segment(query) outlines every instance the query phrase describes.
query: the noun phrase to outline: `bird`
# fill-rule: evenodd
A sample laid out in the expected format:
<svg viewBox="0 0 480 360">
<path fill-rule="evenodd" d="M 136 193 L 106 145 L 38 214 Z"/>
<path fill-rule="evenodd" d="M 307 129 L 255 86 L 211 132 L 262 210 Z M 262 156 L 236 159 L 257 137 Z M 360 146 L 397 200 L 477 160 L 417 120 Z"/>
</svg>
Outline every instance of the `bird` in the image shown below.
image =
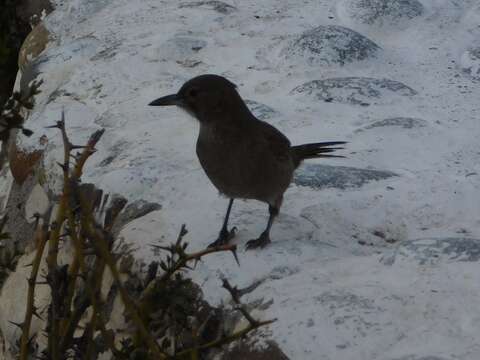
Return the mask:
<svg viewBox="0 0 480 360">
<path fill-rule="evenodd" d="M 228 223 L 234 199 L 254 199 L 268 204 L 269 217 L 266 228 L 258 238 L 250 240 L 246 243 L 246 249 L 263 248 L 271 242 L 270 231 L 275 218 L 279 213 L 284 193 L 292 181 L 294 172 L 304 159 L 342 157 L 331 153 L 342 148 L 346 141 L 335 141 L 312 143 L 292 146 L 288 138 L 274 126 L 255 117 L 239 94 L 236 85 L 224 77 L 213 74 L 203 74 L 195 77 L 185 82 L 177 93 L 161 97 L 149 103 L 150 106 L 176 106 L 184 110 L 196 119 L 200 124 L 196 147 L 196 151 L 199 161 L 207 176 L 220 193 L 229 198 L 228 206 L 218 238 L 208 246 L 215 247 L 228 244 L 235 235 L 236 228 L 228 229 Z"/>
</svg>

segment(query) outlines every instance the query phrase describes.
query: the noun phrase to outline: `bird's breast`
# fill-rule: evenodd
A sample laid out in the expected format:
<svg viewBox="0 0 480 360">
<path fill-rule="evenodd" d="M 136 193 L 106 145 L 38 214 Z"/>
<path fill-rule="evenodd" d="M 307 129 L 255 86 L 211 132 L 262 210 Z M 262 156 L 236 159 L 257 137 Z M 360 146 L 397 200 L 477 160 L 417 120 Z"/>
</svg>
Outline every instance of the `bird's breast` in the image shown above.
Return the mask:
<svg viewBox="0 0 480 360">
<path fill-rule="evenodd" d="M 196 147 L 197 155 L 202 166 L 208 176 L 219 190 L 223 192 L 221 188 L 224 182 L 232 182 L 232 173 L 237 173 L 237 169 L 241 168 L 244 157 L 242 154 L 243 143 L 241 139 L 236 138 L 233 134 L 211 126 L 201 126 L 199 135 Z M 231 164 L 237 159 L 235 166 Z"/>
<path fill-rule="evenodd" d="M 232 128 L 220 128 L 212 126 L 201 128 L 197 144 L 197 154 L 200 162 L 206 174 L 213 184 L 219 191 L 227 196 L 235 198 L 239 197 L 246 198 L 251 197 L 252 190 L 248 183 L 251 183 L 252 164 L 247 146 L 248 142 L 243 131 Z"/>
</svg>

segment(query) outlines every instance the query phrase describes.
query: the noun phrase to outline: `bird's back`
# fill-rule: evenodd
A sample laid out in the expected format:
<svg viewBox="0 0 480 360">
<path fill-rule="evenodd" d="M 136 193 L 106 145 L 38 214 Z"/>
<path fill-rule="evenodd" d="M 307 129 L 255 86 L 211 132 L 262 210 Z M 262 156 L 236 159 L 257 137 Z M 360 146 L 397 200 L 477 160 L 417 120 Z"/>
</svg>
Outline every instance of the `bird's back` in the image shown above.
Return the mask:
<svg viewBox="0 0 480 360">
<path fill-rule="evenodd" d="M 291 155 L 289 139 L 268 123 L 252 118 L 251 121 L 237 123 L 232 121 L 218 122 L 211 124 L 201 124 L 199 136 L 197 142 L 197 154 L 201 164 L 207 175 L 220 192 L 231 198 L 249 198 L 267 202 L 272 205 L 281 200 L 281 197 L 291 181 L 294 169 L 294 163 Z"/>
</svg>

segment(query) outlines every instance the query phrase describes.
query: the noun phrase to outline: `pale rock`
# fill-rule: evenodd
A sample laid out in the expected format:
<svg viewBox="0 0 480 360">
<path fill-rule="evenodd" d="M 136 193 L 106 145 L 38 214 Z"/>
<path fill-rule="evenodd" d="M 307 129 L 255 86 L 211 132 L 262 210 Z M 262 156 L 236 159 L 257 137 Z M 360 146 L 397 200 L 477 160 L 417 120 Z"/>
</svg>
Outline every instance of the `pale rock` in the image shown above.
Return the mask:
<svg viewBox="0 0 480 360">
<path fill-rule="evenodd" d="M 47 210 L 49 206 L 50 202 L 48 197 L 44 189 L 41 185 L 37 184 L 32 190 L 26 202 L 25 209 L 25 217 L 27 221 L 31 223 L 35 221 L 34 215 L 38 214 L 43 215 Z"/>
</svg>

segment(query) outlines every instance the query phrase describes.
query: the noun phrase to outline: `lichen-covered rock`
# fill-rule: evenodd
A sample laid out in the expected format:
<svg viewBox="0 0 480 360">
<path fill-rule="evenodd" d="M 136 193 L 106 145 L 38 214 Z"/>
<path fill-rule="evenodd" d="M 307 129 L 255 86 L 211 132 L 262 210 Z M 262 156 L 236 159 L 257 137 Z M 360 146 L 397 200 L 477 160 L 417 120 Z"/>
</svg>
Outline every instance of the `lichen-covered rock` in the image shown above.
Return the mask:
<svg viewBox="0 0 480 360">
<path fill-rule="evenodd" d="M 375 181 L 382 180 L 397 176 L 399 176 L 393 172 L 340 166 L 336 166 L 313 164 L 305 164 L 299 168 L 294 177 L 294 183 L 301 186 L 306 186 L 317 189 L 328 188 L 334 188 L 343 189 L 359 187 L 371 181 Z"/>
<path fill-rule="evenodd" d="M 368 333 L 375 331 L 376 324 L 365 321 L 368 317 L 368 313 L 381 313 L 385 311 L 374 299 L 368 296 L 364 296 L 351 291 L 343 290 L 326 291 L 314 296 L 314 300 L 318 307 L 329 309 L 329 314 L 331 318 L 332 324 L 335 328 L 343 328 L 354 327 L 360 336 L 366 337 Z M 341 345 L 337 348 L 341 349 L 343 346 Z"/>
<path fill-rule="evenodd" d="M 331 25 L 325 26 L 321 25 L 311 30 L 306 31 L 295 39 L 283 49 L 281 53 L 284 58 L 295 61 L 303 61 L 310 65 L 327 65 L 336 64 L 343 65 L 354 61 L 367 59 L 375 55 L 380 47 L 368 38 L 350 29 L 341 26 Z"/>
<path fill-rule="evenodd" d="M 335 102 L 354 105 L 368 106 L 368 105 L 387 102 L 387 98 L 392 96 L 396 97 L 401 96 L 412 96 L 418 94 L 415 90 L 400 82 L 388 79 L 382 79 L 363 77 L 343 77 L 339 78 L 332 78 L 321 80 L 314 80 L 296 87 L 290 93 L 305 94 L 316 99 L 328 102 Z"/>
<path fill-rule="evenodd" d="M 246 105 L 247 105 L 250 110 L 255 116 L 261 120 L 264 120 L 269 119 L 278 115 L 278 112 L 272 108 L 264 104 L 251 100 L 245 100 Z"/>
<path fill-rule="evenodd" d="M 178 6 L 181 8 L 193 8 L 197 7 L 210 9 L 218 12 L 225 15 L 229 14 L 237 10 L 237 8 L 221 1 L 210 0 L 212 1 L 202 1 L 188 2 L 182 3 Z"/>
<path fill-rule="evenodd" d="M 351 19 L 358 23 L 372 25 L 391 25 L 398 24 L 406 20 L 409 20 L 422 15 L 424 11 L 423 5 L 417 0 L 344 0 L 338 4 L 338 9 L 340 13 L 344 14 Z"/>
<path fill-rule="evenodd" d="M 471 48 L 467 50 L 462 54 L 461 58 L 460 63 L 462 70 L 476 80 L 480 80 L 480 46 L 475 48 Z"/>
<path fill-rule="evenodd" d="M 394 117 L 376 121 L 363 128 L 367 130 L 371 129 L 383 127 L 399 127 L 405 129 L 410 129 L 424 127 L 428 126 L 428 122 L 422 119 L 406 117 Z"/>
<path fill-rule="evenodd" d="M 433 265 L 439 262 L 478 262 L 480 259 L 480 239 L 466 238 L 458 238 L 452 237 L 450 238 L 431 238 L 411 240 L 404 242 L 390 254 L 384 256 L 382 262 L 387 265 L 391 265 L 402 259 L 412 259 L 420 265 Z"/>
</svg>

